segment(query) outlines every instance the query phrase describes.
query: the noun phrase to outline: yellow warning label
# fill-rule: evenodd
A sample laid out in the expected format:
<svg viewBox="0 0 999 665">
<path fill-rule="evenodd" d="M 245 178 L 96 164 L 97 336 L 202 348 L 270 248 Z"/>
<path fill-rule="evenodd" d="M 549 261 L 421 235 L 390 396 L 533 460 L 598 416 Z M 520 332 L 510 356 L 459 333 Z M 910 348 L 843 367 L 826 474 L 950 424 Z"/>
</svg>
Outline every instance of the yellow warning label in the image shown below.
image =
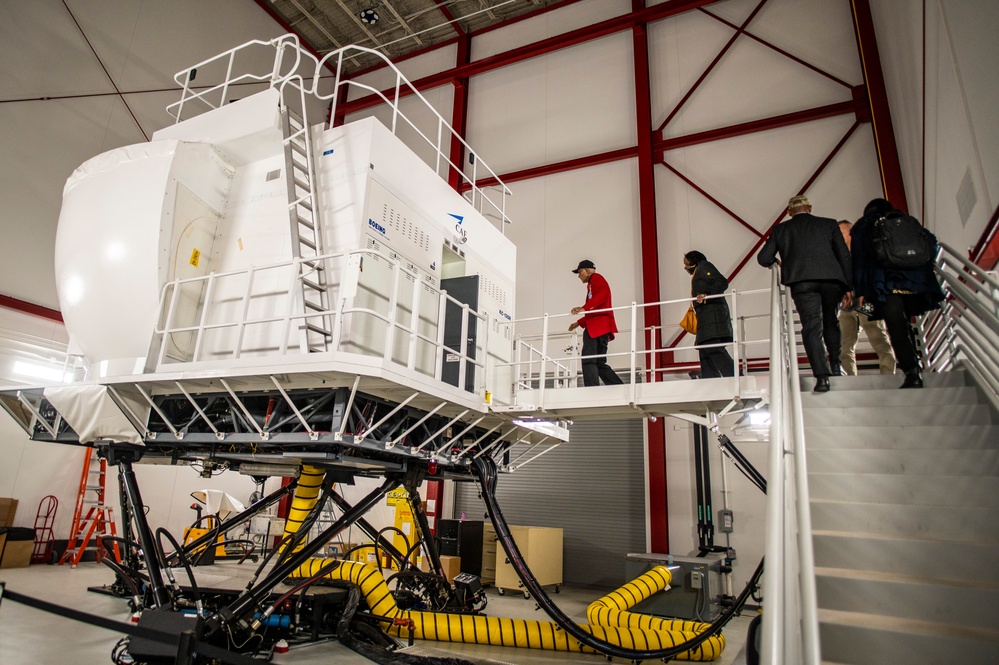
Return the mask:
<svg viewBox="0 0 999 665">
<path fill-rule="evenodd" d="M 199 250 L 195 248 L 192 252 L 189 262 L 193 267 L 198 267 L 199 263 L 200 256 L 201 254 Z"/>
<path fill-rule="evenodd" d="M 395 505 L 400 502 L 404 503 L 408 501 L 408 492 L 403 488 L 398 488 L 393 490 L 386 495 L 386 501 L 387 505 Z"/>
</svg>

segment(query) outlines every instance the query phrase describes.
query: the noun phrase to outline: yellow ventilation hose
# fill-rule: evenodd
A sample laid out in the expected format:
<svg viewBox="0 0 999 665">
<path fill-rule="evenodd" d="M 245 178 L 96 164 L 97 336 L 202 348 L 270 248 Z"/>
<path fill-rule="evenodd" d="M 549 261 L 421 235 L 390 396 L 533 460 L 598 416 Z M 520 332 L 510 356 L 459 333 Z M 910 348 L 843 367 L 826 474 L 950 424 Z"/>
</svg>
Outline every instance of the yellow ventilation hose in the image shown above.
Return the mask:
<svg viewBox="0 0 999 665">
<path fill-rule="evenodd" d="M 279 548 L 283 551 L 290 539 L 288 537 L 297 533 L 305 520 L 317 503 L 325 473 L 323 469 L 304 465 L 302 469 L 285 524 L 284 537 Z M 295 547 L 294 552 L 298 551 L 306 544 L 304 539 Z"/>
<path fill-rule="evenodd" d="M 372 614 L 396 621 L 390 632 L 401 637 L 408 637 L 411 625 L 413 638 L 420 639 L 591 653 L 596 651 L 582 645 L 553 622 L 509 619 L 476 615 L 405 611 L 398 607 L 382 574 L 376 567 L 360 562 L 344 561 L 326 575 L 331 579 L 346 580 L 358 586 Z M 658 619 L 624 611 L 643 599 L 664 588 L 671 578 L 666 567 L 656 567 L 620 589 L 594 602 L 586 612 L 591 625 L 580 627 L 598 639 L 623 648 L 640 650 L 667 649 L 693 638 L 708 626 L 699 623 Z M 712 661 L 724 651 L 725 639 L 721 634 L 708 638 L 697 647 L 675 657 L 682 660 Z M 310 559 L 294 573 L 294 577 L 311 577 L 330 561 L 322 559 Z"/>
</svg>

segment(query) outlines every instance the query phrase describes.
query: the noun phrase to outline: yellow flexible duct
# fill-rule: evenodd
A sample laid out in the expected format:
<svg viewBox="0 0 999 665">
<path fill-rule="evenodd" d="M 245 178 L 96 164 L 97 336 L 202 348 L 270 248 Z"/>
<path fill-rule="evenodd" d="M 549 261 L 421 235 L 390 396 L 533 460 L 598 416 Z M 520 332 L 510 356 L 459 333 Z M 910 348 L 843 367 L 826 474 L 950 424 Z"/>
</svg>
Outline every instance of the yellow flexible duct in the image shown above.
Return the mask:
<svg viewBox="0 0 999 665">
<path fill-rule="evenodd" d="M 317 503 L 325 473 L 324 469 L 303 465 L 302 469 L 285 524 L 284 538 L 297 533 L 304 521 Z M 281 551 L 286 548 L 288 542 L 283 540 L 280 546 Z M 304 546 L 304 540 L 295 548 L 296 552 Z"/>
<path fill-rule="evenodd" d="M 596 651 L 582 645 L 553 622 L 509 619 L 476 615 L 405 611 L 398 607 L 381 573 L 376 567 L 360 562 L 345 561 L 326 575 L 332 579 L 346 580 L 358 586 L 373 614 L 404 623 L 393 627 L 390 632 L 401 637 L 409 637 L 408 625 L 412 620 L 414 638 L 421 639 L 592 653 Z M 677 622 L 685 627 L 680 629 L 662 629 L 624 625 L 589 625 L 580 627 L 599 639 L 624 648 L 643 650 L 657 650 L 672 647 L 694 637 L 708 626 L 691 622 Z M 676 656 L 681 660 L 711 661 L 718 657 L 726 645 L 722 635 L 709 637 L 694 649 Z M 310 559 L 294 573 L 294 577 L 311 577 L 330 561 L 321 559 Z M 633 582 L 663 588 L 670 578 L 665 568 L 657 567 L 651 580 L 640 582 L 649 572 Z M 602 614 L 620 621 L 623 614 L 628 623 L 641 616 L 614 609 L 615 615 L 598 609 L 594 616 Z M 606 600 L 617 594 L 629 593 L 626 586 L 594 603 L 616 602 Z M 665 625 L 671 622 L 655 619 Z"/>
<path fill-rule="evenodd" d="M 664 630 L 699 633 L 707 626 L 703 623 L 673 619 L 664 619 L 644 614 L 633 613 L 625 611 L 656 593 L 666 588 L 671 580 L 671 574 L 665 566 L 656 566 L 634 580 L 590 604 L 587 609 L 587 620 L 594 625 L 630 627 L 658 631 Z"/>
</svg>

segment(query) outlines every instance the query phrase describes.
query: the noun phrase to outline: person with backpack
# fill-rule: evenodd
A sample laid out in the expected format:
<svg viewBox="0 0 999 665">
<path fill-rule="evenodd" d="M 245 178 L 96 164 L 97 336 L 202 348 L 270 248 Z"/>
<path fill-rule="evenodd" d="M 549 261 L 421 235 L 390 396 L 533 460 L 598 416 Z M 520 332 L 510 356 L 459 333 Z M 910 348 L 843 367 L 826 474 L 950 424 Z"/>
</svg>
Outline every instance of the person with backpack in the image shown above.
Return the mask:
<svg viewBox="0 0 999 665">
<path fill-rule="evenodd" d="M 862 216 L 851 230 L 854 292 L 859 305 L 874 305 L 870 320 L 884 319 L 898 366 L 906 374 L 901 388 L 923 388 L 921 370 L 913 332 L 909 319 L 939 308 L 944 295 L 933 271 L 933 262 L 938 246 L 937 238 L 916 220 L 895 208 L 889 201 L 879 198 L 868 203 Z"/>
</svg>

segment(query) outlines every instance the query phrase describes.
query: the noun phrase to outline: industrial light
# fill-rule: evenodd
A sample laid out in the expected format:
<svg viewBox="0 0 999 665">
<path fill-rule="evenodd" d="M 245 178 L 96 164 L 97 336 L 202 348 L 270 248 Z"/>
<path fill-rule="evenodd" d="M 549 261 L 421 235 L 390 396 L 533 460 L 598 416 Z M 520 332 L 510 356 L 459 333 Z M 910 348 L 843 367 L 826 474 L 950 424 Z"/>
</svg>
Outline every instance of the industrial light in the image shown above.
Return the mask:
<svg viewBox="0 0 999 665">
<path fill-rule="evenodd" d="M 246 463 L 241 463 L 238 470 L 240 474 L 259 477 L 298 477 L 298 472 L 297 467 L 286 464 Z"/>
<path fill-rule="evenodd" d="M 359 17 L 362 22 L 368 25 L 372 25 L 376 24 L 379 20 L 379 16 L 377 12 L 374 8 L 371 8 L 363 10 L 359 13 Z"/>
<path fill-rule="evenodd" d="M 12 370 L 14 374 L 26 377 L 38 379 L 53 382 L 69 382 L 73 379 L 71 374 L 65 373 L 63 369 L 19 360 L 14 362 Z"/>
</svg>

